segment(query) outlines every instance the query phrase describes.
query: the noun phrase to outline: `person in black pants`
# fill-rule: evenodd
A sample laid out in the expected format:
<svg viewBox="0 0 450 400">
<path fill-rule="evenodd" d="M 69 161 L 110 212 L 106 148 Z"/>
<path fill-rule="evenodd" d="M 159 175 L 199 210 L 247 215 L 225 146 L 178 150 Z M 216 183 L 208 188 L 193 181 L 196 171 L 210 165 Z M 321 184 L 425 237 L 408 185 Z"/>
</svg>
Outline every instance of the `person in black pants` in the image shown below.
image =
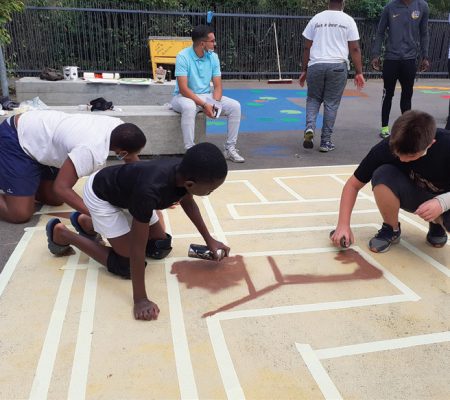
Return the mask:
<svg viewBox="0 0 450 400">
<path fill-rule="evenodd" d="M 400 106 L 402 114 L 411 109 L 411 103 L 414 81 L 416 74 L 416 63 L 419 55 L 421 59 L 419 69 L 422 73 L 429 68 L 428 53 L 429 42 L 428 25 L 429 8 L 425 0 L 392 0 L 383 9 L 372 51 L 372 67 L 376 70 L 381 70 L 380 59 L 382 45 L 387 31 L 383 68 L 383 74 L 384 88 L 383 93 L 381 137 L 385 138 L 390 135 L 389 124 L 389 116 L 397 79 L 402 87 Z"/>
<path fill-rule="evenodd" d="M 450 130 L 450 98 L 449 100 L 449 110 L 448 114 L 447 121 L 445 128 L 446 130 Z M 450 77 L 450 45 L 449 48 L 449 54 L 448 63 L 448 67 L 449 79 Z"/>
</svg>

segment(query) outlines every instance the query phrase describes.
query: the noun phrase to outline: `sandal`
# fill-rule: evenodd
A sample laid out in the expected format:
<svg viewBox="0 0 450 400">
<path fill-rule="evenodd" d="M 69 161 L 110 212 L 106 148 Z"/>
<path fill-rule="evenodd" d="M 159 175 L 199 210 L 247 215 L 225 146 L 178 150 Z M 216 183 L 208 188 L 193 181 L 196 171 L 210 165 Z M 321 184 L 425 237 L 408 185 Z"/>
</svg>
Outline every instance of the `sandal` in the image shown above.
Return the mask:
<svg viewBox="0 0 450 400">
<path fill-rule="evenodd" d="M 46 232 L 48 244 L 48 248 L 51 253 L 57 256 L 61 256 L 65 254 L 68 250 L 70 247 L 70 245 L 60 245 L 54 242 L 53 238 L 53 234 L 55 226 L 60 223 L 61 223 L 60 219 L 56 218 L 52 218 L 47 222 L 46 227 Z"/>
<path fill-rule="evenodd" d="M 70 221 L 72 225 L 79 235 L 84 237 L 95 242 L 99 242 L 102 240 L 101 235 L 97 233 L 93 234 L 89 234 L 85 232 L 81 225 L 79 224 L 78 219 L 81 214 L 80 212 L 76 211 L 75 211 L 71 213 L 70 217 Z"/>
</svg>

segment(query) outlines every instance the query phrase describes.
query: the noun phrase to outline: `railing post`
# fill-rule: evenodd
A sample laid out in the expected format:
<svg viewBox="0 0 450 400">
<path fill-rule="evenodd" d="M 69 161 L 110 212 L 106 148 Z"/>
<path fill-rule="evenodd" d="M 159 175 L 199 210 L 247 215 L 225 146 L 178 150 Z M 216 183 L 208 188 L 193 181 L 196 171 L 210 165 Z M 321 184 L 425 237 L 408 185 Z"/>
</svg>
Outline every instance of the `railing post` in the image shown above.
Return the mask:
<svg viewBox="0 0 450 400">
<path fill-rule="evenodd" d="M 2 93 L 3 96 L 9 96 L 9 92 L 7 74 L 4 56 L 2 47 L 0 44 L 0 77 Z"/>
</svg>

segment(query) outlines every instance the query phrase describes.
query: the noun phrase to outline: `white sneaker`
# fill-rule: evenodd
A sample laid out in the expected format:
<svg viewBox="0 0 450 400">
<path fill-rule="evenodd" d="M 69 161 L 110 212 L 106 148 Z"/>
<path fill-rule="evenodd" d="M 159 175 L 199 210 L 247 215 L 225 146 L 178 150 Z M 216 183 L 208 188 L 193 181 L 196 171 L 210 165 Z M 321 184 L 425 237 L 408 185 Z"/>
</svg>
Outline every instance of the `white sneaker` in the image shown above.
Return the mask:
<svg viewBox="0 0 450 400">
<path fill-rule="evenodd" d="M 245 162 L 245 159 L 241 156 L 238 154 L 238 150 L 236 148 L 232 147 L 233 148 L 225 149 L 224 154 L 225 159 L 229 160 L 236 163 L 241 163 Z"/>
</svg>

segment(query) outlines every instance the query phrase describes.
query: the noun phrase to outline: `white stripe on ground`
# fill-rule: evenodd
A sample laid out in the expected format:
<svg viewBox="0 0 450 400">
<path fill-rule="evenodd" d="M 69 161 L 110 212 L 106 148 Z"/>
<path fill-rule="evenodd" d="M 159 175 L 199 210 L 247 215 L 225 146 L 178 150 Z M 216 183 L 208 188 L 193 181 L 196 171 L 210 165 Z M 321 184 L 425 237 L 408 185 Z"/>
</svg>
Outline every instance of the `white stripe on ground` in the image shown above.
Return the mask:
<svg viewBox="0 0 450 400">
<path fill-rule="evenodd" d="M 12 253 L 0 274 L 0 297 L 1 297 L 18 264 L 30 241 L 33 235 L 33 231 L 25 231 L 22 237 Z"/>
<path fill-rule="evenodd" d="M 424 345 L 428 345 L 447 342 L 450 342 L 450 331 L 435 333 L 386 340 L 369 342 L 331 348 L 316 350 L 315 352 L 319 359 L 329 359 L 347 356 L 351 356 L 376 352 L 401 349 Z"/>
<path fill-rule="evenodd" d="M 225 244 L 227 243 L 227 240 L 216 213 L 215 212 L 211 204 L 210 200 L 206 197 L 205 196 L 202 200 L 207 213 L 212 225 L 215 238 Z"/>
<path fill-rule="evenodd" d="M 311 373 L 326 400 L 342 400 L 342 397 L 314 351 L 309 344 L 300 344 L 296 343 L 296 346 L 307 367 Z"/>
<path fill-rule="evenodd" d="M 238 215 L 236 211 L 232 213 L 230 209 L 230 214 L 232 214 L 233 218 L 237 220 L 262 219 L 286 218 L 301 217 L 313 217 L 320 216 L 337 215 L 340 213 L 337 211 L 318 212 L 300 213 L 296 213 L 274 214 L 257 214 L 242 216 Z M 375 213 L 379 213 L 379 209 L 366 209 L 364 210 L 356 210 L 351 214 L 362 214 Z"/>
<path fill-rule="evenodd" d="M 29 398 L 32 400 L 42 400 L 47 398 L 49 388 L 61 335 L 72 286 L 76 271 L 68 269 L 64 271 L 51 315 L 46 335 L 35 374 Z M 68 258 L 67 265 L 73 265 L 77 264 L 80 254 L 77 250 L 76 253 Z"/>
<path fill-rule="evenodd" d="M 166 277 L 170 319 L 176 366 L 179 384 L 181 399 L 199 399 L 193 369 L 185 326 L 178 281 L 176 275 L 171 274 L 171 267 L 172 263 L 170 259 L 166 259 L 165 264 L 165 273 Z"/>
<path fill-rule="evenodd" d="M 247 186 L 255 195 L 260 201 L 260 202 L 264 202 L 264 203 L 268 201 L 264 196 L 250 181 L 246 180 L 230 180 L 223 182 L 226 184 L 242 183 L 243 184 Z"/>
<path fill-rule="evenodd" d="M 275 177 L 272 179 L 287 192 L 296 199 L 299 200 L 303 200 L 305 199 L 287 185 L 281 180 L 283 178 Z"/>
<path fill-rule="evenodd" d="M 78 333 L 70 382 L 68 392 L 68 400 L 80 400 L 86 398 L 86 392 L 92 342 L 92 338 L 94 327 L 94 319 L 99 265 L 94 260 L 90 259 L 91 263 L 87 271 L 85 286 L 79 323 Z"/>
<path fill-rule="evenodd" d="M 207 318 L 207 325 L 217 364 L 222 380 L 225 391 L 228 399 L 232 400 L 239 399 L 245 399 L 245 395 L 241 386 L 230 355 L 222 329 L 220 325 L 220 320 L 211 318 Z"/>
</svg>

